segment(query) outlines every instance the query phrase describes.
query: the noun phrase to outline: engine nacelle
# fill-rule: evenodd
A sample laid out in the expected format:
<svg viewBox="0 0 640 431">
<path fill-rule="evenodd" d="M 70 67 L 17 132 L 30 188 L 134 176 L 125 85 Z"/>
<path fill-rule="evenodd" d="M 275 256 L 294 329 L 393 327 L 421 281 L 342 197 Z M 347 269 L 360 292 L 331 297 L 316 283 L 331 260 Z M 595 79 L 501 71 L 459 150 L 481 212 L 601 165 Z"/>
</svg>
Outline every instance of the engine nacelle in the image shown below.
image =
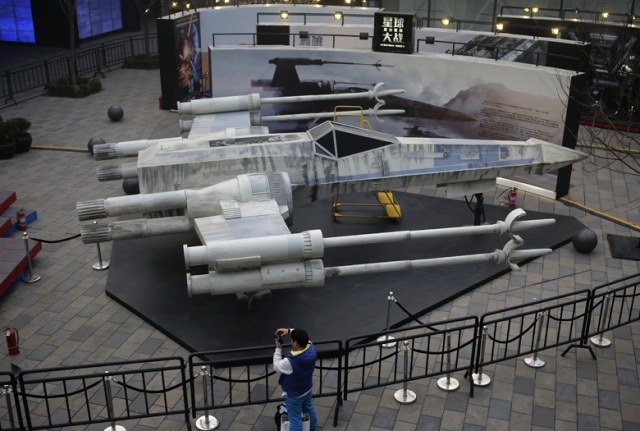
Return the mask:
<svg viewBox="0 0 640 431">
<path fill-rule="evenodd" d="M 204 275 L 193 275 L 187 274 L 187 285 L 189 297 L 200 294 L 222 295 L 227 294 L 238 294 L 248 292 L 303 287 L 324 287 L 325 279 L 324 267 L 321 260 L 316 259 L 311 261 L 297 262 L 269 265 L 256 269 L 250 270 L 218 273 L 214 271 Z"/>
<path fill-rule="evenodd" d="M 274 263 L 316 259 L 324 256 L 324 244 L 321 230 L 312 230 L 296 234 L 270 236 L 222 241 L 200 246 L 184 247 L 184 256 L 187 269 L 193 266 L 208 265 L 210 269 L 221 272 L 255 268 Z"/>
</svg>

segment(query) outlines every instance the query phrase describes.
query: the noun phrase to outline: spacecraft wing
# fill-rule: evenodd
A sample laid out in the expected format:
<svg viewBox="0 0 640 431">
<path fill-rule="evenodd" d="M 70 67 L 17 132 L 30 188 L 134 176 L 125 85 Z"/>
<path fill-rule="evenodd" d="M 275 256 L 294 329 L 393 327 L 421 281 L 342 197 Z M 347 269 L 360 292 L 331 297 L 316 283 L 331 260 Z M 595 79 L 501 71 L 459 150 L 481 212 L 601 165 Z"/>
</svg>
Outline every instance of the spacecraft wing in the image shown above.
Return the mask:
<svg viewBox="0 0 640 431">
<path fill-rule="evenodd" d="M 247 202 L 233 201 L 221 201 L 220 205 L 223 209 L 223 215 L 201 217 L 194 220 L 195 229 L 203 245 L 226 240 L 291 234 L 284 220 L 279 207 L 274 199 L 266 201 Z"/>
<path fill-rule="evenodd" d="M 203 114 L 195 115 L 192 121 L 181 121 L 181 132 L 188 132 L 188 139 L 203 139 L 219 132 L 223 132 L 229 129 L 236 129 L 240 135 L 243 128 L 248 131 L 244 134 L 248 134 L 252 124 L 251 118 L 252 113 L 248 111 L 241 111 L 239 112 L 216 113 L 208 114 Z"/>
</svg>

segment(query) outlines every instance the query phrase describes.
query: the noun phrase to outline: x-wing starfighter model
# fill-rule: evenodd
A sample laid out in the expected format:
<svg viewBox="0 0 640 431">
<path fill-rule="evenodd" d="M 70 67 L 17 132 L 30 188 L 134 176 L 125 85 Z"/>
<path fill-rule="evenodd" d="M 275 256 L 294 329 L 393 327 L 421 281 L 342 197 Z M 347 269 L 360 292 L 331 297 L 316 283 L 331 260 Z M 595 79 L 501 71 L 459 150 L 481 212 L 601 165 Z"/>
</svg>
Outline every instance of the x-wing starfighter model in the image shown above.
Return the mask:
<svg viewBox="0 0 640 431">
<path fill-rule="evenodd" d="M 403 138 L 333 122 L 326 122 L 304 133 L 272 134 L 210 141 L 205 145 L 165 148 L 160 143 L 139 152 L 136 172 L 140 183 L 141 195 L 108 198 L 77 203 L 79 220 L 94 220 L 93 224 L 82 226 L 82 240 L 87 243 L 196 231 L 204 247 L 191 250 L 185 246 L 186 266 L 208 264 L 211 270 L 208 275 L 187 276 L 189 294 L 208 293 L 214 294 L 245 293 L 282 288 L 324 285 L 325 277 L 375 271 L 389 271 L 458 263 L 487 261 L 510 262 L 512 258 L 538 256 L 551 250 L 513 251 L 522 241 L 508 242 L 504 249 L 487 254 L 422 261 L 370 264 L 357 268 L 324 268 L 319 257 L 324 248 L 341 243 L 340 239 L 323 239 L 319 231 L 293 235 L 287 230 L 296 206 L 346 193 L 383 190 L 430 184 L 445 184 L 450 197 L 479 193 L 495 186 L 495 177 L 546 173 L 584 159 L 584 154 L 535 139 L 524 142 L 412 138 Z M 146 218 L 112 221 L 105 225 L 97 224 L 96 219 L 121 216 L 127 214 L 147 214 Z M 492 228 L 494 233 L 505 233 L 505 228 Z"/>
</svg>

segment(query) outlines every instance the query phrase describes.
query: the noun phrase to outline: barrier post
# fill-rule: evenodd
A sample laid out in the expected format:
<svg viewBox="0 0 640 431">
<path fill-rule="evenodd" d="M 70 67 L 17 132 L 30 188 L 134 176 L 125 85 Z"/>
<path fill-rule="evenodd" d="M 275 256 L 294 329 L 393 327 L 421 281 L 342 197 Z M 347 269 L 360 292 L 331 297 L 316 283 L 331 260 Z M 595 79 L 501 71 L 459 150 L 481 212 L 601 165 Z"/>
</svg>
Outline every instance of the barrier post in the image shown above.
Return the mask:
<svg viewBox="0 0 640 431">
<path fill-rule="evenodd" d="M 200 375 L 202 376 L 203 392 L 203 402 L 205 406 L 204 415 L 200 417 L 196 420 L 196 428 L 199 430 L 212 430 L 217 428 L 219 424 L 218 420 L 212 415 L 208 415 L 208 400 L 207 377 L 211 375 L 207 371 L 207 366 L 202 366 Z"/>
<path fill-rule="evenodd" d="M 487 375 L 483 373 L 483 366 L 479 366 L 478 373 L 473 373 L 472 376 L 473 383 L 478 386 L 486 386 L 490 384 L 491 378 Z M 486 340 L 488 336 L 488 327 L 484 325 L 483 329 L 483 333 L 481 341 L 480 356 L 480 364 L 485 355 L 486 344 Z"/>
<path fill-rule="evenodd" d="M 23 277 L 23 282 L 28 283 L 35 283 L 41 279 L 41 275 L 34 275 L 32 271 L 32 265 L 28 241 L 29 240 L 27 232 L 23 232 L 23 236 L 26 252 L 26 257 L 28 266 L 27 267 L 27 271 L 28 277 Z"/>
<path fill-rule="evenodd" d="M 15 428 L 15 423 L 13 415 L 13 409 L 11 399 L 12 390 L 10 385 L 4 385 L 1 393 L 5 396 L 6 402 L 6 406 L 8 413 L 9 418 L 10 428 Z"/>
<path fill-rule="evenodd" d="M 610 305 L 610 298 L 611 294 L 604 295 L 603 311 L 598 323 L 598 332 L 602 329 L 609 317 Z M 611 344 L 611 340 L 605 337 L 603 331 L 598 335 L 594 336 L 590 338 L 591 343 L 599 347 L 607 347 Z"/>
<path fill-rule="evenodd" d="M 100 244 L 98 241 L 96 244 L 97 247 L 98 261 L 92 265 L 93 270 L 94 269 L 99 271 L 108 269 L 109 267 L 110 262 L 109 261 L 105 261 L 103 262 L 101 251 Z M 94 221 L 93 224 L 97 224 L 97 221 Z"/>
<path fill-rule="evenodd" d="M 458 389 L 459 383 L 457 379 L 451 377 L 450 371 L 451 367 L 451 334 L 447 332 L 446 337 L 446 343 L 443 343 L 443 348 L 446 352 L 447 362 L 447 370 L 446 377 L 443 377 L 438 380 L 437 383 L 440 388 L 447 391 L 452 391 Z"/>
<path fill-rule="evenodd" d="M 392 336 L 387 334 L 377 338 L 378 342 L 390 341 L 391 342 L 386 343 L 382 344 L 382 348 L 391 348 L 396 346 L 397 342 L 392 340 L 396 339 Z M 395 299 L 392 290 L 387 297 L 388 301 L 387 319 L 386 326 L 386 331 L 389 331 L 390 327 L 391 304 Z"/>
<path fill-rule="evenodd" d="M 529 366 L 535 368 L 541 367 L 545 365 L 545 361 L 544 361 L 538 357 L 538 352 L 540 345 L 542 330 L 544 321 L 545 313 L 539 312 L 536 317 L 536 337 L 533 356 L 524 358 L 524 362 Z"/>
<path fill-rule="evenodd" d="M 416 395 L 414 391 L 408 390 L 408 380 L 407 382 L 408 374 L 408 370 L 409 364 L 408 357 L 409 347 L 409 343 L 406 339 L 403 343 L 402 349 L 404 353 L 404 378 L 403 389 L 398 390 L 394 394 L 394 399 L 401 404 L 410 404 L 416 401 Z"/>
<path fill-rule="evenodd" d="M 105 371 L 105 376 L 103 379 L 106 397 L 107 409 L 108 416 L 112 425 L 104 429 L 104 431 L 126 431 L 126 429 L 122 426 L 115 424 L 112 398 L 111 383 L 112 377 L 110 376 L 108 371 Z"/>
</svg>

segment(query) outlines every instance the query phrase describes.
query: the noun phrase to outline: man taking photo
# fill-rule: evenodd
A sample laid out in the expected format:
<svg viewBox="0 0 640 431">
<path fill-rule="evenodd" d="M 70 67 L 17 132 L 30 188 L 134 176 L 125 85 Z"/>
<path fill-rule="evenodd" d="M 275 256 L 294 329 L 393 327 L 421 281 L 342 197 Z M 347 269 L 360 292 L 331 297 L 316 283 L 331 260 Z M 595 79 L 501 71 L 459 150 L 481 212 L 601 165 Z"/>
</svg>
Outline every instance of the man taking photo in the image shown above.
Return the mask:
<svg viewBox="0 0 640 431">
<path fill-rule="evenodd" d="M 308 334 L 302 329 L 279 328 L 276 332 L 276 347 L 273 357 L 273 367 L 280 374 L 279 383 L 282 388 L 290 425 L 290 431 L 302 431 L 302 413 L 308 413 L 310 420 L 310 427 L 312 431 L 317 428 L 317 419 L 312 399 L 312 384 L 317 354 L 313 344 L 309 340 Z M 283 358 L 282 353 L 282 338 L 285 334 L 290 336 L 292 351 Z"/>
</svg>

